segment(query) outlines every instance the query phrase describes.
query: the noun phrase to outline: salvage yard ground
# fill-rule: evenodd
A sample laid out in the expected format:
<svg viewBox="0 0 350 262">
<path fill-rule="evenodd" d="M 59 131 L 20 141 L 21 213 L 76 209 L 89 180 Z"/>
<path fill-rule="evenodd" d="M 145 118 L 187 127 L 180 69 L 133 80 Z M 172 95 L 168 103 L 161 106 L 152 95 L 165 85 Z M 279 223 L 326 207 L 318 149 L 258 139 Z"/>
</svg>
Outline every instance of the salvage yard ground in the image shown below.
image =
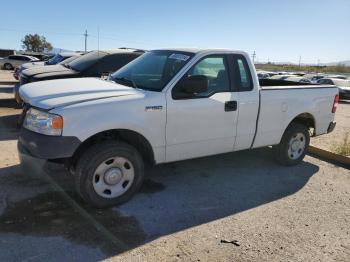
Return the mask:
<svg viewBox="0 0 350 262">
<path fill-rule="evenodd" d="M 0 261 L 70 261 L 74 260 L 93 261 L 104 259 L 115 261 L 303 261 L 350 261 L 350 170 L 307 156 L 301 165 L 287 168 L 277 165 L 272 158 L 271 150 L 267 148 L 233 153 L 158 166 L 148 171 L 149 176 L 141 190 L 132 200 L 122 206 L 106 210 L 98 210 L 87 207 L 76 196 L 70 175 L 62 167 L 49 165 L 50 175 L 39 166 L 36 175 L 20 170 L 16 147 L 17 130 L 16 123 L 20 108 L 16 110 L 11 91 L 11 84 L 0 86 Z M 337 119 L 338 125 L 334 133 L 311 141 L 317 145 L 333 145 L 333 140 L 349 129 L 350 103 L 341 103 L 338 109 Z M 11 75 L 7 72 L 0 71 L 0 81 L 11 81 Z"/>
</svg>

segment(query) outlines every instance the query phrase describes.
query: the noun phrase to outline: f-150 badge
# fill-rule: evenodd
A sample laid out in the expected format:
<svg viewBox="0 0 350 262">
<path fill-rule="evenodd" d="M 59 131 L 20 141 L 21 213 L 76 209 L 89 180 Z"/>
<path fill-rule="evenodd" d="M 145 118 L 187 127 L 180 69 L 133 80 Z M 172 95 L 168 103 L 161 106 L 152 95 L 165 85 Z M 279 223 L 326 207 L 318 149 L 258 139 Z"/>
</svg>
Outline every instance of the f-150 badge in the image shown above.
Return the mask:
<svg viewBox="0 0 350 262">
<path fill-rule="evenodd" d="M 149 112 L 150 111 L 161 111 L 163 107 L 161 106 L 146 106 L 145 109 L 145 111 Z"/>
</svg>

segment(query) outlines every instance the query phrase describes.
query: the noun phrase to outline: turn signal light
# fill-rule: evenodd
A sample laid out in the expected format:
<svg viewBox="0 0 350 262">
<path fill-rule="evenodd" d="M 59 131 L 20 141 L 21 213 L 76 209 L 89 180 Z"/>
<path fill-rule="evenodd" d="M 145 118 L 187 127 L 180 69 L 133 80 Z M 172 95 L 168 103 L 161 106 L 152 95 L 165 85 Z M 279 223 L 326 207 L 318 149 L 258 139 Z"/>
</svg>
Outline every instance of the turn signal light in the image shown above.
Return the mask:
<svg viewBox="0 0 350 262">
<path fill-rule="evenodd" d="M 62 129 L 63 127 L 63 121 L 62 117 L 55 115 L 54 117 L 53 115 L 52 122 L 52 128 L 55 129 Z"/>
</svg>

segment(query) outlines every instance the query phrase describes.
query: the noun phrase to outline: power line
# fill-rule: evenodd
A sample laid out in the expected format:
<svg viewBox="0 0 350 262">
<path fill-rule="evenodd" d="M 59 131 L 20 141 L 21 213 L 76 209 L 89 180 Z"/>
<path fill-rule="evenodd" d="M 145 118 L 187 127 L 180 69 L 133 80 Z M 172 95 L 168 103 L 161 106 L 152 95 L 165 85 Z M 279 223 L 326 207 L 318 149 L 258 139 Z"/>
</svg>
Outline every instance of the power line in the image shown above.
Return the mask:
<svg viewBox="0 0 350 262">
<path fill-rule="evenodd" d="M 20 33 L 37 32 L 41 34 L 48 34 L 65 35 L 73 35 L 80 36 L 82 35 L 78 33 L 74 33 L 58 32 L 47 31 L 35 30 L 28 29 L 26 30 L 18 30 L 14 29 L 0 28 L 0 31 L 16 32 Z"/>
</svg>

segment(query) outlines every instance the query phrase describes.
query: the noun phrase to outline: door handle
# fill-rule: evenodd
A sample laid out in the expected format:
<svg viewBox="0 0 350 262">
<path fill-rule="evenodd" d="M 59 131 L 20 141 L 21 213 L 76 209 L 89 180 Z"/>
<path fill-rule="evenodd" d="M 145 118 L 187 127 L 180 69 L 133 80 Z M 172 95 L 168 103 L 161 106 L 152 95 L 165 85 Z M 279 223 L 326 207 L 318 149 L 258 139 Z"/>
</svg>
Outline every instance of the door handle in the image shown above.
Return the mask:
<svg viewBox="0 0 350 262">
<path fill-rule="evenodd" d="M 225 102 L 225 110 L 226 112 L 231 111 L 236 111 L 237 109 L 237 101 L 229 101 Z"/>
</svg>

